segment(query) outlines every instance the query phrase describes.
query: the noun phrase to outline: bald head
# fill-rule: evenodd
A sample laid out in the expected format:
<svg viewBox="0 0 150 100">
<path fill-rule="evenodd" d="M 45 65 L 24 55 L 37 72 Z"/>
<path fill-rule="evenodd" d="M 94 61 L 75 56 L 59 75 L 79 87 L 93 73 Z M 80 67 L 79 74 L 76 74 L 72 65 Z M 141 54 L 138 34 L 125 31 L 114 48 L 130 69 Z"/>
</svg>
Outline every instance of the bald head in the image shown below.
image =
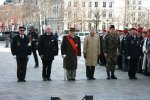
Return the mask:
<svg viewBox="0 0 150 100">
<path fill-rule="evenodd" d="M 93 37 L 96 33 L 96 30 L 94 28 L 90 30 L 90 33 Z"/>
</svg>

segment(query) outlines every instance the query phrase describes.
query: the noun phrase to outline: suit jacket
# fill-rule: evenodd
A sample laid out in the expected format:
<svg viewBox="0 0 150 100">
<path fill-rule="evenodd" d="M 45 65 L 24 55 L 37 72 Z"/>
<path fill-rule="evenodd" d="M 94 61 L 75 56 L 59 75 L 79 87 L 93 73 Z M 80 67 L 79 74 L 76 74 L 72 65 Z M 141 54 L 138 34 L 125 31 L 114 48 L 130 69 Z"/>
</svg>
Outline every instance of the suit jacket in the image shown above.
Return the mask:
<svg viewBox="0 0 150 100">
<path fill-rule="evenodd" d="M 41 35 L 38 41 L 38 49 L 39 55 L 43 55 L 44 57 L 41 59 L 50 60 L 54 60 L 54 56 L 57 55 L 58 55 L 58 43 L 57 39 L 54 35 L 50 35 L 44 34 L 45 35 Z"/>
<path fill-rule="evenodd" d="M 30 43 L 29 44 L 29 39 L 25 34 L 23 38 L 20 37 L 20 35 L 16 35 L 13 39 L 11 45 L 11 52 L 14 56 L 15 54 L 17 58 L 27 58 L 27 56 L 31 54 L 31 45 L 29 45 Z"/>
<path fill-rule="evenodd" d="M 138 60 L 140 55 L 140 50 L 139 52 L 140 44 L 138 41 L 138 37 L 134 38 L 131 34 L 127 39 L 127 56 L 130 56 L 132 60 L 133 59 Z"/>
</svg>

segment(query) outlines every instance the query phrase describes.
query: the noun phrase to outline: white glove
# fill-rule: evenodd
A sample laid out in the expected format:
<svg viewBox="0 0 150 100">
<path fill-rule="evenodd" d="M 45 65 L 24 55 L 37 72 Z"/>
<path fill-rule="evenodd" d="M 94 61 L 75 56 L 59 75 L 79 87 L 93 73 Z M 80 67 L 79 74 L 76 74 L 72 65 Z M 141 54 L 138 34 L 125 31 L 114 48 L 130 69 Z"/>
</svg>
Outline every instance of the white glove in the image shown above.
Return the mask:
<svg viewBox="0 0 150 100">
<path fill-rule="evenodd" d="M 126 58 L 129 60 L 132 58 L 129 56 Z"/>
<path fill-rule="evenodd" d="M 31 43 L 28 43 L 28 46 L 31 46 Z"/>
<path fill-rule="evenodd" d="M 30 56 L 29 54 L 27 58 L 30 58 L 31 54 Z"/>
<path fill-rule="evenodd" d="M 62 55 L 63 58 L 67 57 L 65 56 L 67 55 Z"/>
<path fill-rule="evenodd" d="M 79 60 L 80 56 L 77 56 L 77 60 Z"/>
</svg>

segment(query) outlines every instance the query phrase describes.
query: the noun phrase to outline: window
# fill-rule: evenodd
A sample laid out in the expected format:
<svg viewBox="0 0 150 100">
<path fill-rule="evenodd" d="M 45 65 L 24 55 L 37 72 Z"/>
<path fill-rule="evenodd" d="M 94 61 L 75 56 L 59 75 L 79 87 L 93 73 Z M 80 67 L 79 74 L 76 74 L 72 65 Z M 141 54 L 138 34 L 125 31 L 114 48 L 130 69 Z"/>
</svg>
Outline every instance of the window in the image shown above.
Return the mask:
<svg viewBox="0 0 150 100">
<path fill-rule="evenodd" d="M 112 8 L 112 2 L 109 2 L 109 7 Z"/>
<path fill-rule="evenodd" d="M 69 7 L 71 7 L 71 1 L 69 1 L 68 4 Z"/>
<path fill-rule="evenodd" d="M 142 1 L 139 0 L 138 3 L 140 6 L 142 3 Z"/>
<path fill-rule="evenodd" d="M 74 2 L 74 7 L 77 7 L 77 2 Z"/>
<path fill-rule="evenodd" d="M 85 2 L 82 2 L 82 7 L 85 7 Z"/>
<path fill-rule="evenodd" d="M 127 5 L 130 5 L 130 1 L 128 0 L 127 3 Z"/>
<path fill-rule="evenodd" d="M 103 11 L 103 15 L 102 13 L 103 17 L 106 17 L 106 11 Z"/>
<path fill-rule="evenodd" d="M 136 10 L 136 6 L 133 6 L 133 10 Z"/>
<path fill-rule="evenodd" d="M 136 0 L 133 0 L 133 4 L 135 5 L 136 4 Z"/>
<path fill-rule="evenodd" d="M 95 2 L 95 7 L 98 7 L 98 2 Z"/>
<path fill-rule="evenodd" d="M 71 16 L 71 11 L 68 11 L 68 18 L 72 17 Z"/>
<path fill-rule="evenodd" d="M 106 7 L 106 2 L 103 2 L 103 7 Z"/>
<path fill-rule="evenodd" d="M 112 12 L 109 12 L 109 18 L 112 18 Z"/>
<path fill-rule="evenodd" d="M 88 11 L 88 18 L 91 18 L 92 13 L 90 12 L 92 11 Z"/>
<path fill-rule="evenodd" d="M 138 10 L 141 10 L 141 6 L 140 7 L 139 5 Z"/>
<path fill-rule="evenodd" d="M 92 7 L 92 2 L 89 2 L 89 7 Z"/>
<path fill-rule="evenodd" d="M 53 13 L 56 13 L 57 9 L 55 6 L 53 9 Z"/>
</svg>

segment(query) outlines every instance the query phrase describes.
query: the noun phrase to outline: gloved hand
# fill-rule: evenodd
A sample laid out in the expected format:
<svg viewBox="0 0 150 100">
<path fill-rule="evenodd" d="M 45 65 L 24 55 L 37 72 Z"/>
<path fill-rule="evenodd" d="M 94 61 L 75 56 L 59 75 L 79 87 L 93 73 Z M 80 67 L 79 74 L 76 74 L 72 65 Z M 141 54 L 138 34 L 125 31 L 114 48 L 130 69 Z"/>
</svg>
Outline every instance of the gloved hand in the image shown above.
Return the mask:
<svg viewBox="0 0 150 100">
<path fill-rule="evenodd" d="M 129 60 L 132 58 L 129 56 L 126 58 Z"/>
<path fill-rule="evenodd" d="M 28 43 L 28 46 L 31 46 L 31 43 Z"/>
<path fill-rule="evenodd" d="M 67 55 L 62 55 L 63 58 L 67 57 L 65 56 Z"/>
<path fill-rule="evenodd" d="M 79 60 L 80 56 L 77 56 L 77 60 Z"/>
<path fill-rule="evenodd" d="M 27 58 L 30 58 L 31 54 L 30 56 L 29 54 Z"/>
</svg>

